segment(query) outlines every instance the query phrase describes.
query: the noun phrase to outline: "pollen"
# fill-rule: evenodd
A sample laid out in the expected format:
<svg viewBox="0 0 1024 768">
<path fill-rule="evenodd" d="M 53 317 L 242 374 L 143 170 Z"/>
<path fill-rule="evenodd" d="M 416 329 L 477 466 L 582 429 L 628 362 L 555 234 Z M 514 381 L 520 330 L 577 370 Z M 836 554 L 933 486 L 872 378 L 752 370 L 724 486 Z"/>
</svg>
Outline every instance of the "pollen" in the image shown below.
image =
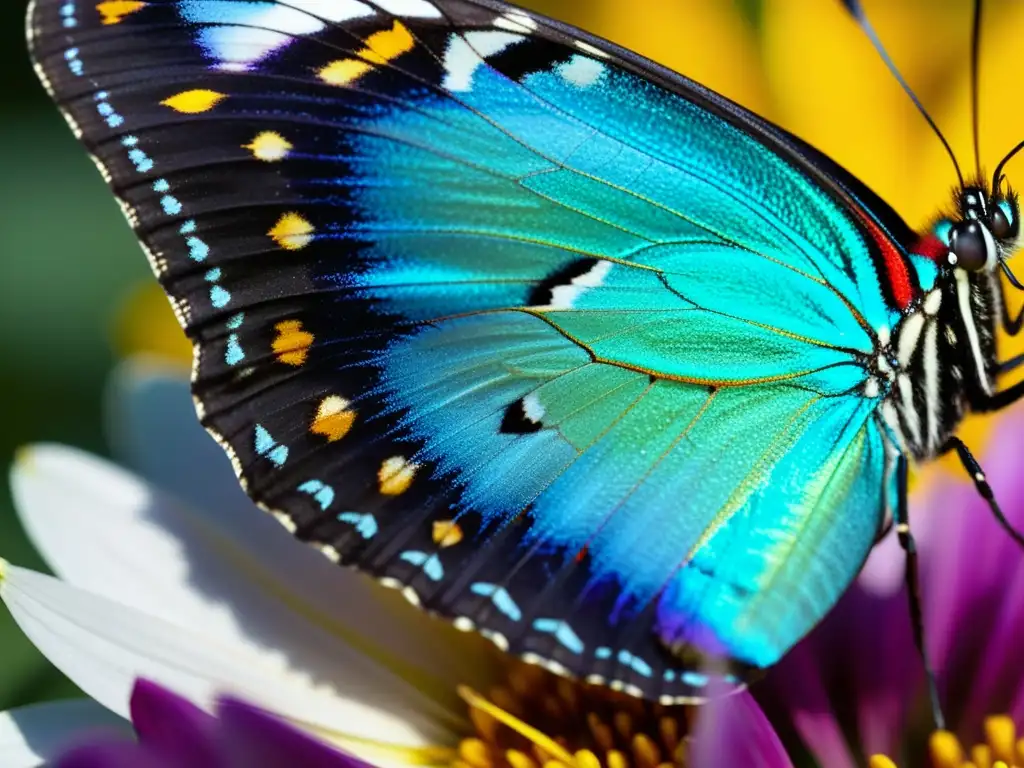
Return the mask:
<svg viewBox="0 0 1024 768">
<path fill-rule="evenodd" d="M 556 676 L 541 667 L 515 662 L 504 684 L 496 686 L 485 695 L 463 688 L 458 692 L 469 707 L 469 717 L 476 733 L 461 742 L 451 768 L 611 768 L 686 768 L 688 759 L 688 735 L 693 707 L 657 705 L 598 686 L 586 685 Z"/>
</svg>

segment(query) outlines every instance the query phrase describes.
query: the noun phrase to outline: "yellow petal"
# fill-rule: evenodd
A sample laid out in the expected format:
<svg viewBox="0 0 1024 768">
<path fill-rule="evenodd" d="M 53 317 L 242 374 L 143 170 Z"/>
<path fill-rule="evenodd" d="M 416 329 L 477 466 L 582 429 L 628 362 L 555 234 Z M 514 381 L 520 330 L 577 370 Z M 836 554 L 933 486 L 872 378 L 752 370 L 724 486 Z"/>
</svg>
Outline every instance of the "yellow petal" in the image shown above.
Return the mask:
<svg viewBox="0 0 1024 768">
<path fill-rule="evenodd" d="M 153 355 L 186 368 L 191 365 L 192 355 L 191 345 L 177 322 L 164 292 L 155 282 L 148 281 L 139 286 L 127 296 L 118 311 L 115 319 L 114 338 L 115 352 L 123 358 L 139 354 Z"/>
<path fill-rule="evenodd" d="M 935 141 L 926 124 L 864 35 L 839 3 L 809 3 L 802 0 L 768 0 L 764 10 L 764 52 L 769 81 L 779 108 L 779 122 L 850 169 L 914 224 L 929 215 L 946 194 L 949 182 L 923 195 L 916 173 L 922 151 Z M 916 88 L 927 105 L 930 100 L 923 88 L 966 48 L 970 25 L 959 9 L 922 0 L 893 3 L 884 0 L 865 3 L 870 20 L 907 80 Z"/>
</svg>

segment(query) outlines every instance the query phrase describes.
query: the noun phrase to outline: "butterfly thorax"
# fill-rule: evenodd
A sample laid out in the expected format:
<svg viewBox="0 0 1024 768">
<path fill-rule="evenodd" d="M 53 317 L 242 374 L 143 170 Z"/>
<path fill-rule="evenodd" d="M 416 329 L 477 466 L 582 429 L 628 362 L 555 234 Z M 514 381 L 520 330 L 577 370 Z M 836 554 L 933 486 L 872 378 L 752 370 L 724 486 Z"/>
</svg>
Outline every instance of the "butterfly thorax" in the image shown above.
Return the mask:
<svg viewBox="0 0 1024 768">
<path fill-rule="evenodd" d="M 981 185 L 966 188 L 957 195 L 957 215 L 939 219 L 921 240 L 916 251 L 930 256 L 940 267 L 935 285 L 906 313 L 890 335 L 880 333 L 876 358 L 869 367 L 885 392 L 881 413 L 898 444 L 917 459 L 931 458 L 941 453 L 967 411 L 982 410 L 995 393 L 997 372 L 996 329 L 1003 310 L 1003 291 L 999 273 L 1018 245 L 1019 209 L 1015 194 L 990 194 Z"/>
</svg>

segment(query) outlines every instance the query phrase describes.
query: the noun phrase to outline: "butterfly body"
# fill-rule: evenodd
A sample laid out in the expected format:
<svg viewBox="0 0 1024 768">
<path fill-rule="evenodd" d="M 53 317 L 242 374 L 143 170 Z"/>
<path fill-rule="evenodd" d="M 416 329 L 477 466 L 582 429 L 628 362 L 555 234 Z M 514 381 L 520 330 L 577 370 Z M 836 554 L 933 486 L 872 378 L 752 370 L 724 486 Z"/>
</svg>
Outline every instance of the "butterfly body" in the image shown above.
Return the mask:
<svg viewBox="0 0 1024 768">
<path fill-rule="evenodd" d="M 196 349 L 195 393 L 203 422 L 227 448 L 250 495 L 331 558 L 366 571 L 464 629 L 476 629 L 503 648 L 558 671 L 669 702 L 701 695 L 710 680 L 704 660 L 724 659 L 729 682 L 772 664 L 820 619 L 855 575 L 900 494 L 893 467 L 901 456 L 928 458 L 940 452 L 966 409 L 991 394 L 995 374 L 994 324 L 1002 303 L 994 267 L 1018 232 L 1016 201 L 997 192 L 920 238 L 860 182 L 801 141 L 700 86 L 593 37 L 501 3 L 463 0 L 156 0 L 136 3 L 39 0 L 30 15 L 35 60 L 44 80 L 108 177 Z M 950 263 L 955 229 L 973 270 Z M 986 240 L 969 219 L 1001 234 Z"/>
</svg>

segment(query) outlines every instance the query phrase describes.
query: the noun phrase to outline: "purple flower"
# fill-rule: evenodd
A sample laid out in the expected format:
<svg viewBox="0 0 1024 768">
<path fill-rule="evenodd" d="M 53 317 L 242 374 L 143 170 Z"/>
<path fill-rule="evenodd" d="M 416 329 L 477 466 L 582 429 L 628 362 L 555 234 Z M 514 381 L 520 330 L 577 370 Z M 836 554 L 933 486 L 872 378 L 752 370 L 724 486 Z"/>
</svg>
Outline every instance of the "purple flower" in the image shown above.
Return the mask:
<svg viewBox="0 0 1024 768">
<path fill-rule="evenodd" d="M 301 766 L 305 768 L 363 768 L 366 764 L 319 741 L 261 710 L 232 698 L 220 699 L 212 715 L 155 683 L 141 680 L 135 684 L 130 701 L 131 720 L 138 740 L 107 738 L 73 748 L 56 761 L 55 768 L 277 768 L 283 766 Z"/>
<path fill-rule="evenodd" d="M 939 692 L 949 732 L 935 736 L 922 665 L 913 641 L 904 577 L 904 556 L 893 533 L 876 547 L 862 575 L 832 613 L 754 689 L 794 755 L 807 750 L 827 768 L 844 768 L 861 764 L 865 755 L 884 754 L 900 765 L 920 764 L 923 755 L 930 752 L 935 765 L 961 766 L 959 744 L 987 743 L 988 756 L 1024 766 L 1024 740 L 1018 741 L 1013 723 L 1024 723 L 1024 654 L 1020 641 L 1024 620 L 1024 553 L 999 525 L 968 479 L 940 471 L 930 471 L 912 500 L 910 520 L 920 551 L 920 576 L 926 649 L 938 676 Z M 1024 476 L 1018 466 L 1024 447 L 1024 410 L 1018 408 L 1000 420 L 983 458 L 987 476 L 1011 524 L 1024 529 Z"/>
</svg>

